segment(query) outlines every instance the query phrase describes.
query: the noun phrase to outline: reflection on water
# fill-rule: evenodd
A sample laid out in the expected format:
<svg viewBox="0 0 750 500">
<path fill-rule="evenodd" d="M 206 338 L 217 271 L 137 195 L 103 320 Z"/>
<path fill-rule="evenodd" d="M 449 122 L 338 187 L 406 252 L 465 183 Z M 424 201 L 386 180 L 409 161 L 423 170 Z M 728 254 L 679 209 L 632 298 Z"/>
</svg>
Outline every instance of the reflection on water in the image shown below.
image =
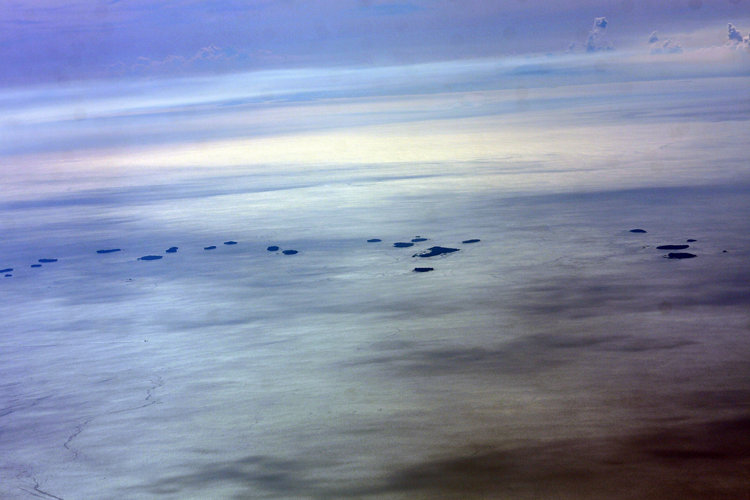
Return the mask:
<svg viewBox="0 0 750 500">
<path fill-rule="evenodd" d="M 12 219 L 0 263 L 16 270 L 3 282 L 2 362 L 0 366 L 2 491 L 3 498 L 299 498 L 737 498 L 746 492 L 750 448 L 749 289 L 748 201 L 744 186 L 631 190 L 536 196 L 445 189 L 443 184 L 416 190 L 396 179 L 290 188 L 274 194 L 239 187 L 235 179 L 210 178 L 203 195 L 193 186 L 181 196 L 178 185 L 164 200 L 128 187 L 113 205 L 107 195 L 83 205 L 38 202 L 4 206 L 3 219 Z M 695 259 L 669 260 L 659 246 L 688 240 Z M 57 260 L 34 271 L 28 263 Z"/>
</svg>

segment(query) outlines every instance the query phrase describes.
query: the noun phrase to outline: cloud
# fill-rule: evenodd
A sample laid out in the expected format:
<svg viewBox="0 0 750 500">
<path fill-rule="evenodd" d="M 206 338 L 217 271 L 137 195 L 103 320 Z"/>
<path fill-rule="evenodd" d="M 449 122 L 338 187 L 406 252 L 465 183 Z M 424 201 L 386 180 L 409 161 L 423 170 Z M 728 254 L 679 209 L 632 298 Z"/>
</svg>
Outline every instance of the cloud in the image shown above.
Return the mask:
<svg viewBox="0 0 750 500">
<path fill-rule="evenodd" d="M 598 17 L 594 19 L 594 23 L 592 28 L 588 35 L 585 46 L 586 52 L 593 52 L 613 50 L 613 46 L 606 38 L 606 29 L 608 25 L 608 20 L 604 17 Z"/>
<path fill-rule="evenodd" d="M 112 72 L 119 75 L 151 75 L 160 74 L 183 75 L 202 73 L 221 72 L 235 70 L 239 67 L 254 66 L 261 62 L 268 64 L 273 64 L 288 61 L 288 57 L 280 56 L 268 50 L 260 49 L 249 52 L 237 50 L 233 48 L 226 48 L 211 44 L 199 49 L 190 56 L 172 54 L 159 58 L 140 56 L 131 63 L 120 61 L 109 66 Z"/>
<path fill-rule="evenodd" d="M 191 56 L 187 57 L 178 55 L 169 55 L 162 59 L 154 59 L 143 57 L 139 57 L 134 69 L 141 67 L 147 67 L 156 68 L 165 66 L 170 67 L 184 67 L 200 65 L 207 63 L 217 63 L 234 59 L 238 56 L 235 51 L 223 49 L 212 44 L 201 48 Z"/>
<path fill-rule="evenodd" d="M 653 31 L 649 37 L 648 41 L 651 48 L 651 54 L 673 54 L 682 53 L 683 50 L 681 44 L 670 39 L 665 39 L 662 43 L 658 43 L 660 39 L 657 32 Z"/>
<path fill-rule="evenodd" d="M 731 23 L 728 23 L 727 34 L 728 39 L 725 45 L 736 49 L 741 49 L 750 50 L 750 35 L 743 36 L 739 30 Z"/>
<path fill-rule="evenodd" d="M 237 54 L 233 51 L 225 50 L 212 44 L 201 48 L 191 56 L 186 56 L 170 54 L 162 58 L 153 58 L 142 56 L 138 57 L 135 62 L 130 64 L 120 61 L 111 66 L 112 70 L 121 74 L 128 74 L 161 73 L 166 71 L 173 72 L 185 72 L 199 68 L 202 66 L 219 66 L 223 62 L 229 61 L 236 58 Z"/>
<path fill-rule="evenodd" d="M 724 42 L 717 44 L 712 40 L 720 39 L 720 32 L 716 28 L 701 30 L 697 32 L 682 34 L 686 45 L 684 49 L 682 43 L 671 38 L 663 39 L 656 30 L 647 37 L 650 55 L 668 55 L 673 56 L 669 60 L 675 63 L 689 65 L 698 68 L 702 66 L 707 69 L 712 67 L 716 69 L 724 68 L 722 71 L 732 68 L 740 74 L 746 75 L 749 68 L 750 58 L 750 35 L 744 34 L 732 23 L 728 23 Z M 663 56 L 660 61 L 668 61 Z"/>
<path fill-rule="evenodd" d="M 660 44 L 662 45 L 657 47 L 652 48 L 651 52 L 655 54 L 659 54 L 664 53 L 670 54 L 683 53 L 682 45 L 669 39 Z"/>
<path fill-rule="evenodd" d="M 738 42 L 742 42 L 743 38 L 741 34 L 732 23 L 728 23 L 728 39 L 730 42 L 734 41 Z"/>
</svg>

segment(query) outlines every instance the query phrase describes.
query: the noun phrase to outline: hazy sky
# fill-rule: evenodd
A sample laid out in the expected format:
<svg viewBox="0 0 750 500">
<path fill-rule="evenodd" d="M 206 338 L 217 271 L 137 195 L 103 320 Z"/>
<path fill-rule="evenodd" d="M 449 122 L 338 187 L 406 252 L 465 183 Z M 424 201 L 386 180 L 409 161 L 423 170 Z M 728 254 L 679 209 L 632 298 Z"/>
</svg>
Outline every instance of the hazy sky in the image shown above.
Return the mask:
<svg viewBox="0 0 750 500">
<path fill-rule="evenodd" d="M 247 71 L 265 68 L 312 67 L 359 64 L 399 64 L 468 58 L 607 49 L 675 52 L 721 45 L 727 41 L 727 25 L 732 22 L 743 36 L 750 30 L 750 3 L 746 0 L 574 0 L 552 2 L 540 0 L 414 0 L 394 1 L 372 0 L 174 1 L 154 2 L 142 0 L 39 0 L 32 2 L 10 0 L 0 10 L 0 82 L 5 85 L 141 75 L 178 75 L 222 71 Z M 595 23 L 596 18 L 606 18 L 605 23 Z"/>
<path fill-rule="evenodd" d="M 673 146 L 675 134 L 698 153 L 685 155 L 692 162 L 731 160 L 744 153 L 745 129 L 734 125 L 747 116 L 750 69 L 750 0 L 598 1 L 431 1 L 391 2 L 359 0 L 217 2 L 65 1 L 7 2 L 0 11 L 0 153 L 5 164 L 0 176 L 7 197 L 20 178 L 18 194 L 39 193 L 39 181 L 56 172 L 67 178 L 83 169 L 117 175 L 171 166 L 229 167 L 239 165 L 331 163 L 466 161 L 504 161 L 515 155 L 527 161 L 556 151 L 564 158 L 577 151 L 600 152 L 604 163 L 626 151 L 637 156 L 632 146 L 636 137 L 655 148 Z M 696 149 L 708 137 L 711 145 Z"/>
</svg>

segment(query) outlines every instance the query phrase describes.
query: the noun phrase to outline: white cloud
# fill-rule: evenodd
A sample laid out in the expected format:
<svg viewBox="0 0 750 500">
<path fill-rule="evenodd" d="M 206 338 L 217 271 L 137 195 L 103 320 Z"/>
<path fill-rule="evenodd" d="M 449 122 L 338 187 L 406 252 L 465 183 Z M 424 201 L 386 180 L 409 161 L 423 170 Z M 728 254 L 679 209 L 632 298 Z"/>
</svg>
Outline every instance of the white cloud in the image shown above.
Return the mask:
<svg viewBox="0 0 750 500">
<path fill-rule="evenodd" d="M 652 53 L 657 54 L 666 53 L 670 54 L 674 54 L 683 52 L 682 46 L 678 43 L 668 39 L 661 44 L 661 46 L 656 47 L 652 48 Z"/>
<path fill-rule="evenodd" d="M 658 43 L 660 39 L 657 32 L 653 31 L 649 37 L 648 41 L 651 48 L 651 54 L 674 54 L 681 53 L 683 50 L 681 44 L 670 39 L 667 39 L 660 43 Z"/>
<path fill-rule="evenodd" d="M 608 20 L 604 17 L 598 17 L 594 19 L 594 23 L 586 41 L 585 47 L 587 52 L 593 52 L 613 50 L 613 46 L 606 38 L 606 29 L 608 25 Z"/>
<path fill-rule="evenodd" d="M 695 32 L 687 32 L 678 34 L 680 42 L 672 38 L 663 38 L 657 31 L 653 31 L 648 37 L 649 52 L 653 55 L 672 55 L 671 61 L 692 64 L 707 65 L 711 67 L 724 67 L 735 66 L 743 75 L 747 73 L 750 60 L 750 34 L 743 34 L 733 23 L 728 23 L 725 34 L 716 27 L 710 29 L 706 28 Z M 661 61 L 666 63 L 667 58 L 661 57 Z"/>
<path fill-rule="evenodd" d="M 237 52 L 223 49 L 214 45 L 210 45 L 200 49 L 191 56 L 171 55 L 159 59 L 144 57 L 138 57 L 135 63 L 131 65 L 121 63 L 117 66 L 126 72 L 140 73 L 147 72 L 156 72 L 171 71 L 176 72 L 187 71 L 207 66 L 211 69 L 218 69 L 221 64 L 237 58 Z"/>
<path fill-rule="evenodd" d="M 141 56 L 131 63 L 120 61 L 108 67 L 113 73 L 121 75 L 151 75 L 162 74 L 185 75 L 201 73 L 223 72 L 245 66 L 250 66 L 260 61 L 268 63 L 277 63 L 291 58 L 279 56 L 268 50 L 258 49 L 250 52 L 237 50 L 233 48 L 225 48 L 212 44 L 201 48 L 191 55 L 187 56 L 171 54 L 161 58 L 152 58 Z"/>
<path fill-rule="evenodd" d="M 728 38 L 729 42 L 735 41 L 738 42 L 742 42 L 743 38 L 741 34 L 732 23 L 728 23 Z"/>
<path fill-rule="evenodd" d="M 750 35 L 743 36 L 741 32 L 731 23 L 728 23 L 727 34 L 727 40 L 726 45 L 733 48 L 738 49 L 750 50 Z"/>
</svg>

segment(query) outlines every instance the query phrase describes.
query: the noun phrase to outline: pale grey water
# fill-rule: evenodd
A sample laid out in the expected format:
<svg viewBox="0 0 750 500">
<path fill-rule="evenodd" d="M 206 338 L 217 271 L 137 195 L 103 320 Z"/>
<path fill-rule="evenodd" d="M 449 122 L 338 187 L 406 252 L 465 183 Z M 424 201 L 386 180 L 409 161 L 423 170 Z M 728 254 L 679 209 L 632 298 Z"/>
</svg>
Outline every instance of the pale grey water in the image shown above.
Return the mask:
<svg viewBox="0 0 750 500">
<path fill-rule="evenodd" d="M 261 179 L 238 169 L 229 177 L 174 176 L 161 185 L 112 186 L 95 191 L 21 197 L 0 206 L 4 228 L 0 267 L 14 267 L 12 278 L 2 278 L 0 393 L 0 497 L 5 498 L 552 498 L 744 498 L 748 483 L 750 379 L 750 267 L 750 203 L 746 184 L 553 192 L 474 187 L 472 177 L 502 178 L 506 164 L 467 166 L 460 176 L 443 164 L 416 179 L 381 164 L 309 171 L 304 179 L 281 175 Z M 654 246 L 688 240 L 697 259 L 667 260 Z M 413 252 L 435 245 L 461 248 L 458 253 L 431 259 L 413 259 Z M 271 243 L 300 251 L 292 257 L 265 251 Z M 405 250 L 391 246 L 419 235 L 430 239 Z M 32 270 L 29 265 L 46 256 L 60 261 Z M 161 261 L 136 261 L 147 253 L 165 255 Z M 421 275 L 410 270 L 426 264 L 436 269 Z M 116 247 L 124 251 L 100 256 L 95 250 Z"/>
</svg>

